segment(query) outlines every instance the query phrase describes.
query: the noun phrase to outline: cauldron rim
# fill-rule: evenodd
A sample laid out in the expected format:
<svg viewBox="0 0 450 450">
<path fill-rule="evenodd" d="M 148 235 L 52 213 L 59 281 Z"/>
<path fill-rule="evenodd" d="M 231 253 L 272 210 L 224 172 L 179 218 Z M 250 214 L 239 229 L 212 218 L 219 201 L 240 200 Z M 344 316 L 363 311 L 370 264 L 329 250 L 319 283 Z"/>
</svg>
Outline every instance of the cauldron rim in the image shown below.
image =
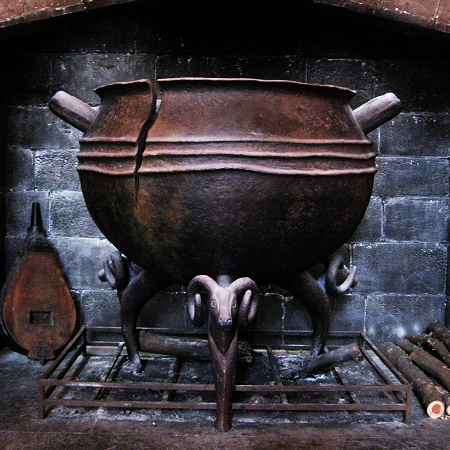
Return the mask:
<svg viewBox="0 0 450 450">
<path fill-rule="evenodd" d="M 273 84 L 283 86 L 302 86 L 307 88 L 333 90 L 345 93 L 352 97 L 356 94 L 356 91 L 348 88 L 329 84 L 310 83 L 292 80 L 272 79 L 263 79 L 243 77 L 242 78 L 238 77 L 170 77 L 166 78 L 161 78 L 156 81 L 163 84 L 167 82 L 169 83 L 180 82 L 194 82 L 198 81 L 216 83 L 220 83 L 243 84 L 247 83 L 258 84 L 258 83 L 265 84 Z M 141 82 L 145 80 L 137 80 Z"/>
<path fill-rule="evenodd" d="M 356 91 L 348 88 L 329 84 L 324 84 L 310 83 L 291 80 L 271 79 L 263 79 L 243 77 L 242 78 L 230 77 L 170 77 L 168 78 L 161 78 L 156 81 L 159 84 L 171 83 L 200 82 L 215 84 L 213 83 L 225 83 L 236 84 L 236 85 L 249 83 L 254 84 L 283 86 L 289 87 L 300 86 L 309 89 L 313 89 L 328 90 L 338 92 L 347 97 L 349 101 L 356 93 Z M 94 92 L 98 94 L 102 92 L 105 88 L 109 88 L 115 86 L 119 86 L 145 84 L 152 86 L 150 80 L 146 79 L 141 79 L 137 80 L 111 83 L 97 87 Z"/>
</svg>

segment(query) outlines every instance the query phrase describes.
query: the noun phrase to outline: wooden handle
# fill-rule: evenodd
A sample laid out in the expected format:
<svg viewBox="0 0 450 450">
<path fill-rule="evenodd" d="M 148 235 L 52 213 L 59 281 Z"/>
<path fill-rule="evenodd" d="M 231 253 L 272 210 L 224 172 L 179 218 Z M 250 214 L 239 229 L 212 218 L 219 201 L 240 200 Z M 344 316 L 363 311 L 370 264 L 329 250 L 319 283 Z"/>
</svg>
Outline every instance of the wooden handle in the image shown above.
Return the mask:
<svg viewBox="0 0 450 450">
<path fill-rule="evenodd" d="M 97 114 L 96 110 L 87 104 L 63 91 L 59 91 L 49 100 L 49 108 L 54 114 L 81 131 L 86 132 L 94 120 Z"/>
<path fill-rule="evenodd" d="M 401 112 L 401 104 L 399 99 L 392 93 L 387 93 L 387 94 L 377 97 L 362 105 L 353 111 L 354 116 L 364 133 L 367 134 L 394 117 Z"/>
</svg>

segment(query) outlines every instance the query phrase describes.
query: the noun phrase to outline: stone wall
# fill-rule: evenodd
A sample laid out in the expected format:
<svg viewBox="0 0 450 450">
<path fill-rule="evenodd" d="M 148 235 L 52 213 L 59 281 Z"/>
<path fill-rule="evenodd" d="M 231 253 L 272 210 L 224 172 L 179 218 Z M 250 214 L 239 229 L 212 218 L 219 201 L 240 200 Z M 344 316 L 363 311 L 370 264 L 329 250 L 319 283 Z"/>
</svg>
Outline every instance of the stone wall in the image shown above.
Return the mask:
<svg viewBox="0 0 450 450">
<path fill-rule="evenodd" d="M 266 1 L 217 5 L 212 2 L 187 2 L 167 1 L 155 6 L 142 1 L 62 21 L 54 29 L 0 42 L 2 133 L 1 146 L 5 248 L 3 273 L 7 273 L 26 235 L 32 201 L 40 201 L 50 240 L 58 250 L 73 294 L 80 308 L 80 322 L 90 325 L 119 325 L 116 294 L 96 277 L 102 261 L 113 249 L 92 221 L 85 207 L 76 170 L 79 132 L 52 115 L 46 105 L 52 94 L 61 89 L 96 107 L 99 99 L 93 92 L 94 87 L 111 82 L 147 78 L 154 82 L 159 78 L 180 76 L 237 77 L 283 79 L 341 85 L 357 90 L 352 107 L 391 90 L 403 101 L 403 114 L 371 134 L 378 152 L 378 172 L 371 202 L 362 224 L 342 250 L 348 262 L 359 266 L 359 283 L 353 292 L 336 300 L 333 330 L 363 329 L 378 342 L 399 337 L 410 331 L 422 331 L 433 319 L 445 319 L 447 298 L 446 293 L 449 202 L 450 107 L 450 59 L 449 44 L 377 19 L 329 10 L 303 3 Z M 304 308 L 289 295 L 270 285 L 263 296 L 262 307 L 253 330 L 286 330 L 310 328 L 310 321 Z M 149 302 L 140 321 L 141 325 L 192 331 L 186 315 L 183 286 L 174 286 Z"/>
</svg>

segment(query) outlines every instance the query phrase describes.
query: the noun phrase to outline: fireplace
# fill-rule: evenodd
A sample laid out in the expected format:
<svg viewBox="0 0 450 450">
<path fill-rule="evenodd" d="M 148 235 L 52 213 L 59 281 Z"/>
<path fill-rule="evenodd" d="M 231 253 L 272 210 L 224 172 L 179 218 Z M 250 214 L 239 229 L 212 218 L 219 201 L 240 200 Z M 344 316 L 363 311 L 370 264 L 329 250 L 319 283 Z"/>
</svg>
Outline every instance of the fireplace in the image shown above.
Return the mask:
<svg viewBox="0 0 450 450">
<path fill-rule="evenodd" d="M 436 318 L 445 319 L 447 299 L 448 195 L 449 99 L 447 95 L 449 62 L 447 41 L 412 28 L 397 29 L 391 22 L 357 16 L 311 5 L 293 5 L 285 1 L 275 9 L 269 2 L 235 11 L 205 3 L 192 8 L 175 1 L 177 14 L 168 6 L 136 2 L 62 20 L 57 27 L 40 30 L 33 34 L 5 39 L 0 43 L 4 63 L 2 101 L 3 133 L 2 146 L 4 231 L 3 274 L 7 273 L 25 236 L 32 202 L 39 200 L 50 239 L 58 250 L 68 277 L 70 288 L 80 310 L 80 322 L 89 326 L 119 326 L 119 304 L 115 294 L 96 278 L 102 263 L 115 249 L 93 223 L 86 209 L 76 171 L 79 133 L 52 116 L 46 105 L 49 98 L 60 89 L 70 92 L 95 108 L 100 104 L 93 88 L 114 81 L 129 81 L 142 78 L 205 77 L 279 79 L 322 84 L 335 84 L 357 90 L 353 108 L 377 95 L 393 90 L 403 102 L 403 113 L 369 136 L 376 144 L 378 171 L 368 209 L 361 225 L 339 250 L 346 264 L 359 266 L 358 287 L 336 299 L 331 327 L 334 331 L 363 330 L 377 343 L 398 338 L 411 331 L 420 331 Z M 259 314 L 249 329 L 256 334 L 281 330 L 278 343 L 289 341 L 291 330 L 312 328 L 309 316 L 290 294 L 273 284 L 262 289 Z M 147 304 L 139 318 L 139 325 L 154 329 L 193 333 L 197 331 L 187 318 L 186 286 L 179 283 L 167 287 Z M 178 314 L 169 314 L 162 305 L 171 302 Z"/>
</svg>

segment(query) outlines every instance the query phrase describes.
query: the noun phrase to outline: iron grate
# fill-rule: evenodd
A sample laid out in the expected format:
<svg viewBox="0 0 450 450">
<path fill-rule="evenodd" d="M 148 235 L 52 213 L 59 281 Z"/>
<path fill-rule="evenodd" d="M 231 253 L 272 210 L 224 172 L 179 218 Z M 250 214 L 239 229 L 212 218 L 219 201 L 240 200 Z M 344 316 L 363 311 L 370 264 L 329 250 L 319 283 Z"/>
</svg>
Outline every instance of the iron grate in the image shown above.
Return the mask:
<svg viewBox="0 0 450 450">
<path fill-rule="evenodd" d="M 96 408 L 202 410 L 216 410 L 213 379 L 206 361 L 199 363 L 203 369 L 197 375 L 191 367 L 183 371 L 182 367 L 186 363 L 177 358 L 158 355 L 142 355 L 151 371 L 139 377 L 126 370 L 126 348 L 121 340 L 120 328 L 90 327 L 83 326 L 45 373 L 39 381 L 39 418 L 45 418 L 51 410 L 58 407 L 77 408 Z M 286 370 L 286 361 L 291 362 L 302 357 L 308 347 L 307 342 L 312 333 L 303 331 L 293 331 L 291 336 L 296 336 L 297 344 L 252 345 L 252 349 L 257 358 L 254 367 L 247 366 L 242 373 L 238 372 L 234 395 L 233 410 L 258 411 L 330 411 L 401 412 L 406 423 L 410 423 L 412 406 L 412 386 L 390 363 L 367 336 L 361 332 L 330 332 L 330 340 L 335 348 L 341 342 L 356 341 L 361 349 L 362 357 L 352 372 L 343 372 L 340 366 L 330 370 L 324 379 L 296 379 L 292 364 Z M 358 382 L 353 380 L 362 367 L 370 372 L 369 384 Z M 94 360 L 102 362 L 96 367 L 88 369 Z M 101 336 L 102 340 L 95 340 L 95 336 Z"/>
</svg>

